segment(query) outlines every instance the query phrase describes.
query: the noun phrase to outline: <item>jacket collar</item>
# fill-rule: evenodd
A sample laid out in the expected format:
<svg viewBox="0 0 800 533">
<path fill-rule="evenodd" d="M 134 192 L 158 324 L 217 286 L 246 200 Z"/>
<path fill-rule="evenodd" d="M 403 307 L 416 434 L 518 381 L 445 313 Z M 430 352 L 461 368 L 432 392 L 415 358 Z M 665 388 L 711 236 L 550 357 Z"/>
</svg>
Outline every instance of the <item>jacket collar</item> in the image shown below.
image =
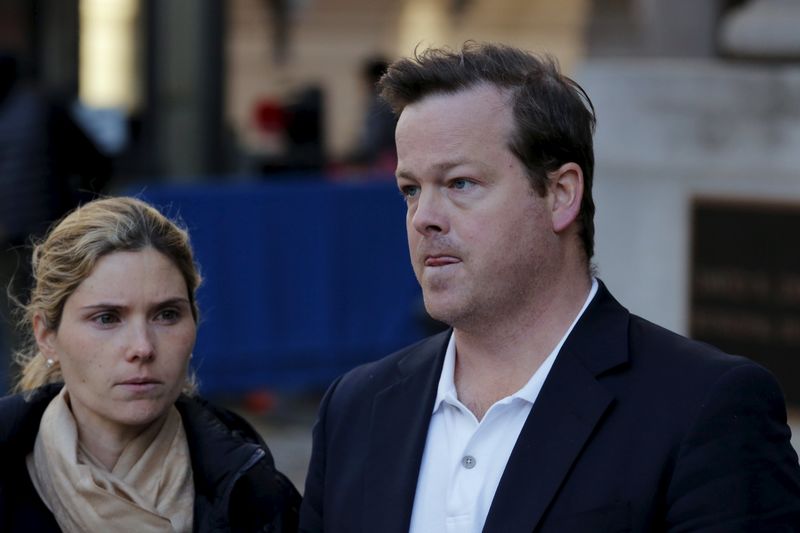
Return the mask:
<svg viewBox="0 0 800 533">
<path fill-rule="evenodd" d="M 267 447 L 250 426 L 237 415 L 217 408 L 199 398 L 181 396 L 175 404 L 181 415 L 190 451 L 196 494 L 211 502 L 227 499 L 230 488 L 241 473 L 258 460 L 268 455 Z M 272 462 L 271 455 L 267 459 Z"/>
<path fill-rule="evenodd" d="M 180 412 L 190 451 L 195 489 L 195 523 L 212 528 L 219 527 L 225 528 L 225 524 L 208 524 L 208 517 L 226 518 L 230 493 L 236 480 L 252 465 L 266 457 L 268 464 L 273 464 L 266 447 L 258 434 L 240 417 L 228 411 L 216 408 L 201 399 L 181 396 L 175 404 Z M 26 394 L 13 395 L 0 399 L 0 420 L 4 421 L 0 428 L 0 455 L 12 461 L 21 460 L 33 449 L 43 411 L 64 385 L 60 383 L 46 385 Z"/>
<path fill-rule="evenodd" d="M 597 380 L 603 374 L 628 363 L 627 345 L 629 314 L 610 294 L 601 282 L 597 295 L 565 343 L 522 430 L 506 466 L 484 526 L 484 533 L 504 533 L 529 532 L 536 529 L 575 461 L 585 446 L 603 415 L 613 405 L 614 395 Z"/>
<path fill-rule="evenodd" d="M 595 377 L 628 362 L 628 332 L 630 313 L 610 293 L 603 282 L 598 280 L 599 285 L 597 294 L 565 343 L 562 350 L 579 360 L 582 366 Z"/>
<path fill-rule="evenodd" d="M 520 533 L 534 530 L 602 416 L 613 404 L 613 395 L 597 380 L 601 375 L 626 363 L 628 359 L 627 340 L 629 313 L 610 294 L 601 281 L 597 294 L 565 342 L 514 447 L 497 490 L 484 527 L 484 533 Z M 420 343 L 398 362 L 396 381 L 376 395 L 373 405 L 366 464 L 371 465 L 365 476 L 363 521 L 365 529 L 390 533 L 408 531 L 419 470 L 445 352 L 452 330 L 447 330 Z"/>
<path fill-rule="evenodd" d="M 12 395 L 0 399 L 0 419 L 2 423 L 0 430 L 0 453 L 4 457 L 23 457 L 32 451 L 39 428 L 41 418 L 50 401 L 57 395 L 63 386 L 60 382 L 43 386 L 27 393 Z"/>
<path fill-rule="evenodd" d="M 260 437 L 238 415 L 215 408 L 203 400 L 181 396 L 176 403 L 181 415 L 189 444 L 196 485 L 207 489 L 211 493 L 220 483 L 237 459 L 244 465 L 260 448 L 262 457 L 268 452 Z M 42 415 L 52 399 L 60 392 L 63 382 L 43 386 L 28 393 L 13 395 L 0 399 L 0 419 L 3 423 L 0 433 L 0 448 L 5 456 L 27 455 L 33 449 Z"/>
<path fill-rule="evenodd" d="M 413 349 L 397 363 L 397 379 L 388 387 L 377 394 L 374 400 L 370 428 L 367 434 L 369 441 L 365 463 L 372 466 L 366 470 L 364 491 L 363 531 L 380 531 L 384 533 L 399 533 L 408 531 L 418 475 L 445 351 L 452 330 L 448 330 L 427 339 Z"/>
</svg>

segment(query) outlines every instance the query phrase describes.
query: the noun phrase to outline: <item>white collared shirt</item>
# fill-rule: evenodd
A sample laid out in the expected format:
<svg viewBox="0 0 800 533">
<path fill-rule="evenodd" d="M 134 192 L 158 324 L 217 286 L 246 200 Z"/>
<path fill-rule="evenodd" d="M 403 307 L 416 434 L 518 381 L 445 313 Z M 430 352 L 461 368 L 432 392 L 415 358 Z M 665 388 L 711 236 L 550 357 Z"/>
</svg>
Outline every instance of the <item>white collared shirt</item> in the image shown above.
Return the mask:
<svg viewBox="0 0 800 533">
<path fill-rule="evenodd" d="M 451 335 L 442 369 L 419 474 L 410 525 L 409 533 L 480 533 L 487 517 L 495 492 L 519 434 L 563 344 L 597 292 L 598 282 L 593 278 L 591 290 L 582 308 L 557 345 L 523 387 L 517 392 L 494 403 L 479 422 L 471 411 L 458 400 L 454 379 L 456 354 L 455 337 Z"/>
</svg>

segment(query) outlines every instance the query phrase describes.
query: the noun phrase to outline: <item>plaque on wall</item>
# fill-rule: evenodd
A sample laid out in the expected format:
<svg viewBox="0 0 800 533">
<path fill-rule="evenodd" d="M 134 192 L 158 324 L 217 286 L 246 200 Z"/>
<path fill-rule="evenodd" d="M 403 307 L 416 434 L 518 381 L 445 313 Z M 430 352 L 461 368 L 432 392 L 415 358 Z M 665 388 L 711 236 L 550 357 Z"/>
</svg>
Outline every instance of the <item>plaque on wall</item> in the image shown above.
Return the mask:
<svg viewBox="0 0 800 533">
<path fill-rule="evenodd" d="M 800 204 L 728 201 L 700 199 L 693 204 L 690 333 L 693 338 L 711 343 L 727 352 L 746 356 L 769 368 L 778 379 L 789 402 L 800 406 Z"/>
</svg>

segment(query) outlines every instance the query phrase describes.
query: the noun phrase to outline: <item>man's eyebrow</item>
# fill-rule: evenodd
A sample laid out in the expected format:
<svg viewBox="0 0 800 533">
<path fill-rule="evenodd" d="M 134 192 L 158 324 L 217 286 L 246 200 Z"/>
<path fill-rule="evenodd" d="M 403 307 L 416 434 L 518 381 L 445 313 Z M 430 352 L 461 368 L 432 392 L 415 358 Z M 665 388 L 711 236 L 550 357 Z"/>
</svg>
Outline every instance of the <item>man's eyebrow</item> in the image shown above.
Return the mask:
<svg viewBox="0 0 800 533">
<path fill-rule="evenodd" d="M 438 163 L 433 166 L 434 170 L 438 172 L 443 172 L 457 166 L 473 164 L 476 165 L 480 162 L 464 160 L 451 160 L 449 161 L 445 161 Z M 397 178 L 409 179 L 413 180 L 417 178 L 414 173 L 408 170 L 403 169 L 399 169 L 395 172 Z"/>
<path fill-rule="evenodd" d="M 406 179 L 413 180 L 415 179 L 415 175 L 410 171 L 402 170 L 398 170 L 395 174 L 397 179 Z"/>
</svg>

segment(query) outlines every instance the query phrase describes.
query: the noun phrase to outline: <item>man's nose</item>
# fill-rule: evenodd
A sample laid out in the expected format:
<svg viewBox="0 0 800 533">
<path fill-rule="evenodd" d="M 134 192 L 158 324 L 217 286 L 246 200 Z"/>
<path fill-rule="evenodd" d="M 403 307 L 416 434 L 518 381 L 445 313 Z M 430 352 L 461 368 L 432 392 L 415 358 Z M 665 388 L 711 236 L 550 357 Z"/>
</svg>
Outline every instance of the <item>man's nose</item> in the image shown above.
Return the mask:
<svg viewBox="0 0 800 533">
<path fill-rule="evenodd" d="M 415 230 L 424 235 L 439 233 L 447 233 L 449 230 L 448 218 L 446 210 L 445 200 L 442 194 L 435 189 L 429 188 L 426 190 L 420 189 L 418 199 L 411 217 L 411 222 Z"/>
</svg>

